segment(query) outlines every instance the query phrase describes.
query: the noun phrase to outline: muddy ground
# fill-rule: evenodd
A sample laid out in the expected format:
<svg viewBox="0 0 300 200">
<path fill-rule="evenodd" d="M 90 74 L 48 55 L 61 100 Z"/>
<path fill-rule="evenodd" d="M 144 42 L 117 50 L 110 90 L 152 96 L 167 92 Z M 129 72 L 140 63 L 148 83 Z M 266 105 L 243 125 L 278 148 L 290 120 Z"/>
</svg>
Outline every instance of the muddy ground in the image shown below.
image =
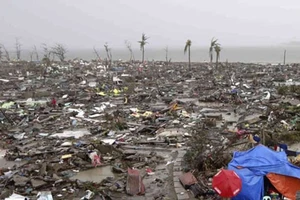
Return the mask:
<svg viewBox="0 0 300 200">
<path fill-rule="evenodd" d="M 87 199 L 219 199 L 211 187 L 211 179 L 218 169 L 227 166 L 233 151 L 249 149 L 254 145 L 247 139 L 249 135 L 257 135 L 261 138 L 260 142 L 270 147 L 278 142 L 291 144 L 290 149 L 299 150 L 300 132 L 298 118 L 298 111 L 300 90 L 299 86 L 298 65 L 281 66 L 238 63 L 222 63 L 218 65 L 206 63 L 193 63 L 189 70 L 186 63 L 176 63 L 154 62 L 143 65 L 139 63 L 115 62 L 110 67 L 106 67 L 104 62 L 73 60 L 62 63 L 53 62 L 50 67 L 40 63 L 19 62 L 15 63 L 1 63 L 0 84 L 2 89 L 0 93 L 1 106 L 0 119 L 1 132 L 0 159 L 0 182 L 1 200 L 14 194 L 36 199 L 39 192 L 48 191 L 54 199 L 80 199 L 90 191 L 93 195 Z M 190 171 L 197 180 L 197 189 L 184 189 L 182 179 Z M 137 174 L 135 181 L 129 181 L 128 169 L 136 170 Z M 99 163 L 94 160 L 94 155 L 99 156 Z M 145 186 L 145 190 L 141 187 L 142 182 Z"/>
</svg>

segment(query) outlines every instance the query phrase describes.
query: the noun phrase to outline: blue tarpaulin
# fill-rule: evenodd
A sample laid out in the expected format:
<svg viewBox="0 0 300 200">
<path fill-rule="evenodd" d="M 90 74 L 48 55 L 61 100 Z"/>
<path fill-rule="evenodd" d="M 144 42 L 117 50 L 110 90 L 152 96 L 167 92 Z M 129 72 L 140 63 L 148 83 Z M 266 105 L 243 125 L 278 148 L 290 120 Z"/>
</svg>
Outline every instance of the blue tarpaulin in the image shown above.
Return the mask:
<svg viewBox="0 0 300 200">
<path fill-rule="evenodd" d="M 237 94 L 238 92 L 238 90 L 237 89 L 233 89 L 232 91 L 231 89 L 231 94 Z"/>
<path fill-rule="evenodd" d="M 233 159 L 228 165 L 228 169 L 234 170 L 238 174 L 242 180 L 242 189 L 240 193 L 235 197 L 231 200 L 257 200 L 262 199 L 264 192 L 264 176 L 269 173 L 273 173 L 299 178 L 300 180 L 300 168 L 293 165 L 289 162 L 285 152 L 278 152 L 274 151 L 263 145 L 259 145 L 249 150 L 241 152 L 234 152 Z"/>
</svg>

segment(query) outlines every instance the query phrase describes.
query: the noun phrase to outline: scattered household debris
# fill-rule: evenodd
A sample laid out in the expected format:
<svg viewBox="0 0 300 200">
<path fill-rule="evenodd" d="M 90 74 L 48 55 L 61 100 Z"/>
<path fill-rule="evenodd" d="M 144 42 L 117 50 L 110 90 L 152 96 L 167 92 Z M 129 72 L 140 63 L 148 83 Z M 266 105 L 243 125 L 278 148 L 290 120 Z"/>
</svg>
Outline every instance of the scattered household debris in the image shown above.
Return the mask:
<svg viewBox="0 0 300 200">
<path fill-rule="evenodd" d="M 152 196 L 156 199 L 170 198 L 187 199 L 198 198 L 212 199 L 218 197 L 218 193 L 213 189 L 213 177 L 220 169 L 226 167 L 236 150 L 245 150 L 261 144 L 272 148 L 277 145 L 281 151 L 287 152 L 291 163 L 300 166 L 297 144 L 294 148 L 293 143 L 300 142 L 300 100 L 300 91 L 298 71 L 298 65 L 281 66 L 235 63 L 220 63 L 218 68 L 208 63 L 195 63 L 189 71 L 185 63 L 173 63 L 155 62 L 146 64 L 141 68 L 140 63 L 116 61 L 111 69 L 103 62 L 74 60 L 63 63 L 53 61 L 46 72 L 43 64 L 29 62 L 15 63 L 1 62 L 0 85 L 0 139 L 0 199 L 7 199 L 81 199 L 130 199 L 134 196 Z M 288 144 L 286 149 L 282 144 Z"/>
</svg>

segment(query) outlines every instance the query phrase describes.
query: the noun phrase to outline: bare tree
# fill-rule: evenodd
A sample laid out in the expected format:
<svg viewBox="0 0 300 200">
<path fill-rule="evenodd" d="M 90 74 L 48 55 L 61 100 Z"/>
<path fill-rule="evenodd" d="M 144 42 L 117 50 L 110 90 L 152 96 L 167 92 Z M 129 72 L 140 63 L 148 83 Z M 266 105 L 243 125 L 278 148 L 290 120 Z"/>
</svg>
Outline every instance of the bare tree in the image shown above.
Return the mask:
<svg viewBox="0 0 300 200">
<path fill-rule="evenodd" d="M 30 62 L 32 62 L 33 61 L 33 57 L 34 53 L 32 50 L 30 53 Z"/>
<path fill-rule="evenodd" d="M 51 62 L 50 57 L 52 53 L 50 49 L 48 48 L 47 44 L 43 43 L 42 45 L 43 53 L 42 63 L 46 66 L 43 71 L 42 73 L 44 78 L 44 84 L 46 80 L 47 71 L 47 69 L 51 64 Z"/>
<path fill-rule="evenodd" d="M 12 60 L 10 59 L 10 55 L 6 48 L 3 46 L 5 53 L 5 57 L 7 61 L 8 61 Z"/>
<path fill-rule="evenodd" d="M 56 44 L 53 48 L 52 46 L 52 53 L 59 58 L 59 59 L 62 63 L 64 61 L 66 57 L 65 55 L 67 51 L 67 50 L 64 45 L 60 44 Z"/>
<path fill-rule="evenodd" d="M 164 49 L 166 54 L 165 59 L 166 57 L 166 64 L 169 65 L 167 64 L 171 63 L 171 58 L 168 57 L 169 51 L 168 52 L 168 47 L 167 45 L 165 49 Z"/>
<path fill-rule="evenodd" d="M 111 49 L 109 49 L 110 61 L 111 64 L 112 62 L 112 58 L 113 60 L 112 55 Z"/>
<path fill-rule="evenodd" d="M 34 44 L 33 48 L 33 52 L 32 50 L 33 55 L 37 56 L 36 57 L 36 61 L 39 61 L 39 55 L 37 49 L 37 48 Z"/>
<path fill-rule="evenodd" d="M 112 55 L 111 50 L 108 45 L 109 44 L 105 43 L 104 46 L 107 56 L 106 61 L 108 66 L 110 67 L 112 62 Z"/>
<path fill-rule="evenodd" d="M 166 61 L 168 64 L 168 47 L 167 45 L 165 49 L 164 49 L 166 54 L 165 55 Z"/>
<path fill-rule="evenodd" d="M 125 44 L 130 53 L 130 61 L 134 61 L 135 60 L 133 52 L 131 45 L 131 43 L 129 41 L 125 40 Z"/>
<path fill-rule="evenodd" d="M 9 53 L 3 44 L 0 44 L 1 48 L 1 52 L 3 48 L 4 53 L 3 58 L 4 58 L 8 61 L 10 61 L 10 54 Z"/>
<path fill-rule="evenodd" d="M 50 49 L 48 48 L 47 44 L 43 43 L 42 45 L 43 53 L 43 61 L 45 59 L 49 59 L 50 61 L 50 57 L 52 53 Z"/>
<path fill-rule="evenodd" d="M 96 55 L 99 61 L 100 60 L 101 60 L 100 54 L 96 48 L 94 46 L 93 48 L 94 52 Z"/>
<path fill-rule="evenodd" d="M 18 37 L 17 39 L 16 37 L 16 41 L 15 46 L 16 52 L 17 60 L 20 60 L 21 56 L 21 44 Z"/>
<path fill-rule="evenodd" d="M 53 62 L 55 59 L 56 54 L 54 54 L 53 50 L 51 54 L 52 58 L 51 61 Z"/>
<path fill-rule="evenodd" d="M 52 64 L 51 63 L 50 57 L 52 53 L 53 55 L 53 53 L 50 48 L 46 45 L 48 44 L 43 43 L 41 46 L 43 50 L 43 55 L 42 62 L 45 66 L 41 73 L 42 73 L 42 75 L 44 78 L 44 84 L 46 83 L 47 71 L 48 67 Z"/>
</svg>

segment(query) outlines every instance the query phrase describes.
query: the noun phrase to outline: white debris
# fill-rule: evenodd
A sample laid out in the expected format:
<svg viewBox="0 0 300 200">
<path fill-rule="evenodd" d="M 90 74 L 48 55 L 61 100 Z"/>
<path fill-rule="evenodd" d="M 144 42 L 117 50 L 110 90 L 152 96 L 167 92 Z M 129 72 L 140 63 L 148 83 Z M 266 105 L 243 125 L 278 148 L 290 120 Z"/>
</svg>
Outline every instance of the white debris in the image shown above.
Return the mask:
<svg viewBox="0 0 300 200">
<path fill-rule="evenodd" d="M 29 200 L 29 198 L 27 198 L 24 196 L 13 193 L 10 197 L 4 199 L 7 200 L 24 200 L 25 198 Z"/>
<path fill-rule="evenodd" d="M 90 135 L 91 133 L 86 129 L 79 129 L 77 130 L 66 130 L 62 132 L 64 133 L 58 133 L 51 135 L 51 137 L 55 137 L 64 138 L 73 137 L 77 139 L 86 135 Z"/>
<path fill-rule="evenodd" d="M 95 82 L 91 82 L 87 85 L 89 85 L 89 87 L 96 87 L 97 83 Z"/>
<path fill-rule="evenodd" d="M 105 144 L 111 145 L 115 143 L 116 140 L 114 139 L 102 139 L 101 141 Z"/>
</svg>

